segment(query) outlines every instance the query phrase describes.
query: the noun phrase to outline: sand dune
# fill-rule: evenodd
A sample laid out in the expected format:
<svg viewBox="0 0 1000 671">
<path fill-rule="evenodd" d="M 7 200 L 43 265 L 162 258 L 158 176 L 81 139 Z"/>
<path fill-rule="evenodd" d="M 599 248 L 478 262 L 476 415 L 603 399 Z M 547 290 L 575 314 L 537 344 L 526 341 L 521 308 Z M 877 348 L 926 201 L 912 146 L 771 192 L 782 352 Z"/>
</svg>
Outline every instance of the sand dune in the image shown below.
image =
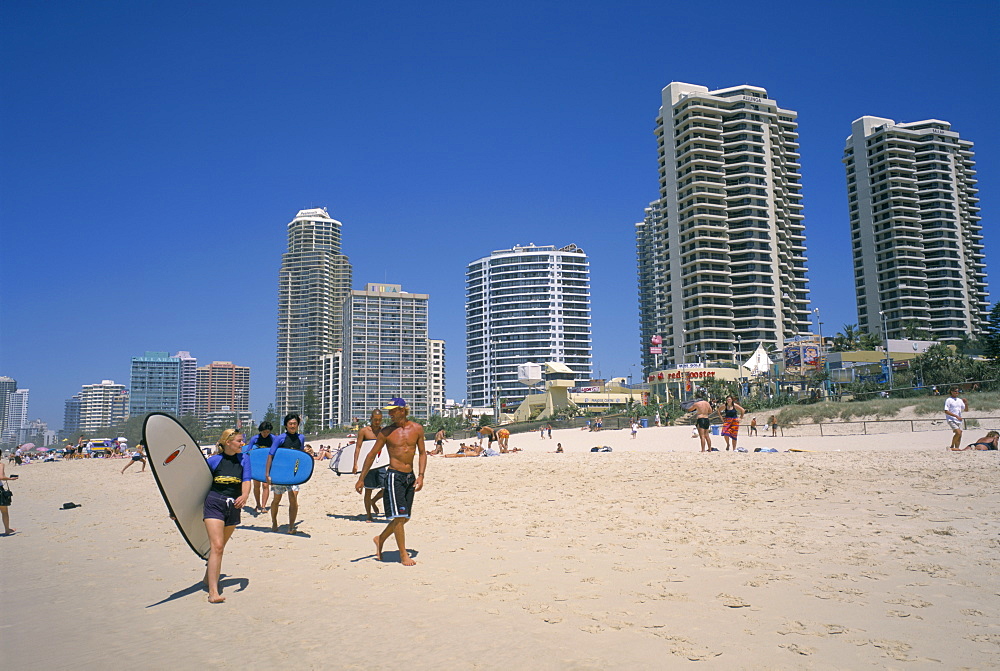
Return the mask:
<svg viewBox="0 0 1000 671">
<path fill-rule="evenodd" d="M 223 561 L 225 605 L 209 606 L 198 584 L 204 569 L 170 523 L 149 470 L 120 472 L 121 460 L 19 466 L 12 517 L 19 534 L 1 539 L 4 564 L 0 646 L 5 667 L 39 669 L 144 666 L 154 668 L 235 667 L 282 664 L 302 668 L 537 669 L 670 668 L 697 663 L 700 668 L 994 668 L 1000 665 L 1000 484 L 997 453 L 949 453 L 946 432 L 822 438 L 747 438 L 742 445 L 817 450 L 797 453 L 700 453 L 687 428 L 643 429 L 633 441 L 627 431 L 556 431 L 551 442 L 532 434 L 511 437 L 526 452 L 493 458 L 430 459 L 425 490 L 418 494 L 407 536 L 417 567 L 373 560 L 371 538 L 383 525 L 365 523 L 352 477 L 338 477 L 322 465 L 301 493 L 302 536 L 271 533 L 266 518 L 245 514 Z M 596 444 L 613 446 L 612 453 L 589 453 Z M 81 504 L 80 509 L 58 510 L 65 500 Z M 385 559 L 399 558 L 390 540 Z M 548 454 L 561 441 L 568 453 Z"/>
</svg>

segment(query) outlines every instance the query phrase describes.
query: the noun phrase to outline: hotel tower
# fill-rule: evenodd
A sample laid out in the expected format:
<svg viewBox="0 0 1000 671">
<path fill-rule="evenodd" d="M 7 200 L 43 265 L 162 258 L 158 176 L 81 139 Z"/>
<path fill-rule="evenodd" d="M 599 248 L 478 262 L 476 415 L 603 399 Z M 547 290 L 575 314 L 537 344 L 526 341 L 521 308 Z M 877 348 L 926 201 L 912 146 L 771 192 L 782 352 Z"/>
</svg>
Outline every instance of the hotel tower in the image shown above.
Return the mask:
<svg viewBox="0 0 1000 671">
<path fill-rule="evenodd" d="M 659 171 L 659 199 L 651 204 L 636 231 L 643 371 L 699 361 L 732 361 L 734 356 L 748 356 L 760 342 L 780 346 L 784 340 L 809 331 L 804 224 L 802 212 L 796 113 L 778 106 L 763 87 L 740 86 L 711 91 L 702 86 L 675 82 L 662 89 L 662 105 L 656 124 Z"/>
<path fill-rule="evenodd" d="M 954 341 L 983 330 L 989 310 L 985 258 L 972 142 L 961 139 L 946 121 L 930 120 L 898 124 L 890 119 L 865 116 L 853 122 L 843 158 L 847 174 L 855 284 L 859 329 L 893 339 L 919 335 L 936 340 Z"/>
<path fill-rule="evenodd" d="M 275 409 L 280 416 L 292 411 L 303 414 L 307 390 L 319 399 L 322 389 L 324 357 L 340 349 L 343 331 L 343 304 L 350 290 L 352 275 L 349 259 L 341 253 L 341 222 L 332 219 L 324 208 L 300 211 L 288 225 L 288 249 L 283 256 L 279 274 L 276 385 Z M 328 426 L 328 418 L 322 417 L 324 405 L 320 403 L 316 406 L 321 416 L 309 418 L 311 427 Z"/>
</svg>

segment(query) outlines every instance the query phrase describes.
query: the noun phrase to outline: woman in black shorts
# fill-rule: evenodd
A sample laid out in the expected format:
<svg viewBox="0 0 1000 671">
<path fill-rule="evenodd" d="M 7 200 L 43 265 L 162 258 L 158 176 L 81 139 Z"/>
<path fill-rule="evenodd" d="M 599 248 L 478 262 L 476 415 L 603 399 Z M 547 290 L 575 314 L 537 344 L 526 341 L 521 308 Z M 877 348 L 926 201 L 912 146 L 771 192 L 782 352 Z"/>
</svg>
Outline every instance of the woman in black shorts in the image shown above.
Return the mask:
<svg viewBox="0 0 1000 671">
<path fill-rule="evenodd" d="M 251 474 L 249 455 L 241 454 L 244 442 L 242 433 L 234 429 L 227 429 L 222 434 L 216 446 L 216 453 L 207 459 L 213 478 L 212 484 L 204 502 L 204 520 L 211 545 L 205 577 L 209 593 L 208 602 L 220 603 L 226 600 L 219 593 L 219 581 L 223 553 L 226 545 L 236 527 L 240 522 L 240 512 L 249 497 L 251 488 Z"/>
</svg>

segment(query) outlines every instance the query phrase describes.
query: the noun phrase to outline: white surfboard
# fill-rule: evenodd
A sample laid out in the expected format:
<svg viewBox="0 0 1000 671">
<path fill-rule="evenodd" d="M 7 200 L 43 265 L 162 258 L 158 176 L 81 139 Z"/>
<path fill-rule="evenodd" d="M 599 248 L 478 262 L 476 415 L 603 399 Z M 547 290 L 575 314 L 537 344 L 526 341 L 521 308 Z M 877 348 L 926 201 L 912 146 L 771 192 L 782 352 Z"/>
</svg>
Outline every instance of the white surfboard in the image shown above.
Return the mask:
<svg viewBox="0 0 1000 671">
<path fill-rule="evenodd" d="M 355 445 L 351 444 L 341 448 L 339 454 L 335 455 L 330 466 L 338 475 L 350 473 L 354 473 L 353 469 Z M 375 444 L 377 440 L 371 439 L 362 442 L 357 464 L 358 474 L 363 467 L 365 459 Z M 389 465 L 388 449 L 384 446 L 380 453 L 375 459 L 371 469 L 381 468 L 380 467 Z"/>
<path fill-rule="evenodd" d="M 212 483 L 212 475 L 206 460 L 197 442 L 177 420 L 164 413 L 151 413 L 145 418 L 143 428 L 143 443 L 146 447 L 147 458 L 163 499 L 183 538 L 195 553 L 206 560 L 211 547 L 204 521 L 204 502 Z"/>
</svg>

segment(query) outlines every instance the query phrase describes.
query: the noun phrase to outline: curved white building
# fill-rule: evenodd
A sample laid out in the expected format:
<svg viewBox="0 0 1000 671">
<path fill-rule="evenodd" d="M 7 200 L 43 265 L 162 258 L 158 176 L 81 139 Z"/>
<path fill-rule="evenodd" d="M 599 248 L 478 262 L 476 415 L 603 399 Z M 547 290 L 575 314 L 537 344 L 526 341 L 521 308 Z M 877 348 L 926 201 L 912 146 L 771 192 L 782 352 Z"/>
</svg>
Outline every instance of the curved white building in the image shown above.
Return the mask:
<svg viewBox="0 0 1000 671">
<path fill-rule="evenodd" d="M 470 263 L 467 268 L 467 402 L 474 407 L 504 405 L 508 409 L 517 405 L 527 394 L 528 388 L 518 381 L 518 365 L 530 362 L 563 362 L 582 380 L 591 378 L 592 352 L 589 277 L 589 262 L 584 251 L 573 244 L 560 248 L 530 244 L 492 252 L 489 256 Z"/>
</svg>

